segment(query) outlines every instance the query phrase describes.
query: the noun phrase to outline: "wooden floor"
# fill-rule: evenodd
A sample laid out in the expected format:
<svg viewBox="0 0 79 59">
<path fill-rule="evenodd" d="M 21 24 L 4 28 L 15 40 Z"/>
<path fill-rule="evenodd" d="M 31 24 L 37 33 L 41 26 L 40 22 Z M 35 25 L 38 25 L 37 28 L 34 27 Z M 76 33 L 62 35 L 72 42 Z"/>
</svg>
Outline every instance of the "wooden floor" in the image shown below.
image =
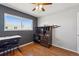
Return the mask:
<svg viewBox="0 0 79 59">
<path fill-rule="evenodd" d="M 44 47 L 39 44 L 35 43 L 31 43 L 33 44 L 30 44 L 19 49 L 22 51 L 17 50 L 16 49 L 14 54 L 10 54 L 13 56 L 79 56 L 79 54 L 69 51 L 63 49 L 53 46 L 49 48 Z"/>
</svg>

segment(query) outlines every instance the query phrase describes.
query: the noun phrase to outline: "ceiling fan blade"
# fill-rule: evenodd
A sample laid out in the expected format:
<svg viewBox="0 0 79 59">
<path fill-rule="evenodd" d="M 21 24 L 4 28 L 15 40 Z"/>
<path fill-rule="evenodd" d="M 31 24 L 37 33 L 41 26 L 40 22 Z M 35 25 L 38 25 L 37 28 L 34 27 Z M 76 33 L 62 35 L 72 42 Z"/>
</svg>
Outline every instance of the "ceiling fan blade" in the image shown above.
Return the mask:
<svg viewBox="0 0 79 59">
<path fill-rule="evenodd" d="M 43 3 L 43 5 L 51 5 L 53 3 Z"/>
<path fill-rule="evenodd" d="M 33 3 L 31 4 L 42 5 L 51 5 L 53 3 Z"/>
</svg>

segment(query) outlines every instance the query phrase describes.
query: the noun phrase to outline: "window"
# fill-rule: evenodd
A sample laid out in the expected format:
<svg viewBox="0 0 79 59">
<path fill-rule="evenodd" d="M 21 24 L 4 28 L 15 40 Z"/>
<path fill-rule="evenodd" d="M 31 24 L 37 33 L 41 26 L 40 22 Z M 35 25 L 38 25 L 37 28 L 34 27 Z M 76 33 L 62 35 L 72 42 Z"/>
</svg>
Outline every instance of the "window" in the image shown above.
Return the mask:
<svg viewBox="0 0 79 59">
<path fill-rule="evenodd" d="M 32 24 L 33 26 L 32 21 L 33 20 L 23 19 L 22 19 L 22 30 L 32 30 L 32 26 L 33 28 Z"/>
<path fill-rule="evenodd" d="M 4 27 L 5 32 L 6 31 L 10 31 L 11 29 L 11 31 L 14 30 L 33 30 L 33 20 L 26 18 L 24 18 L 12 15 L 8 14 L 4 14 L 4 24 L 5 22 Z"/>
</svg>

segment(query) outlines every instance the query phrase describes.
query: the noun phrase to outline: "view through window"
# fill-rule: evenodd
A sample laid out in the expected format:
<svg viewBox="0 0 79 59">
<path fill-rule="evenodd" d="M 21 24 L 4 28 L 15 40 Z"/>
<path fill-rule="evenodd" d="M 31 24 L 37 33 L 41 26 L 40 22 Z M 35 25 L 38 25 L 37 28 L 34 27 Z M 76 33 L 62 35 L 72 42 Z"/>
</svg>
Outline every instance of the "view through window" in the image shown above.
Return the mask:
<svg viewBox="0 0 79 59">
<path fill-rule="evenodd" d="M 13 15 L 12 15 L 5 13 L 4 16 L 4 30 L 6 31 L 19 30 L 33 30 L 33 20 L 26 18 L 21 17 Z"/>
</svg>

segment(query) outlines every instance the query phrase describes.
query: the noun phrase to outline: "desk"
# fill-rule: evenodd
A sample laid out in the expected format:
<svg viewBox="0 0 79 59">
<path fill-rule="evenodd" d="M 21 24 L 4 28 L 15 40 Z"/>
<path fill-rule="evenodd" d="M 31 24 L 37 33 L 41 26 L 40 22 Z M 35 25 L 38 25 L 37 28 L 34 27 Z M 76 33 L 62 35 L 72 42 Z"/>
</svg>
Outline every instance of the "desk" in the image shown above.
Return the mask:
<svg viewBox="0 0 79 59">
<path fill-rule="evenodd" d="M 12 36 L 0 37 L 0 53 L 1 55 L 8 52 L 9 51 L 13 50 L 17 48 L 18 48 L 19 43 L 18 45 L 20 38 L 21 40 L 21 36 L 17 35 L 13 35 L 15 36 Z"/>
</svg>

